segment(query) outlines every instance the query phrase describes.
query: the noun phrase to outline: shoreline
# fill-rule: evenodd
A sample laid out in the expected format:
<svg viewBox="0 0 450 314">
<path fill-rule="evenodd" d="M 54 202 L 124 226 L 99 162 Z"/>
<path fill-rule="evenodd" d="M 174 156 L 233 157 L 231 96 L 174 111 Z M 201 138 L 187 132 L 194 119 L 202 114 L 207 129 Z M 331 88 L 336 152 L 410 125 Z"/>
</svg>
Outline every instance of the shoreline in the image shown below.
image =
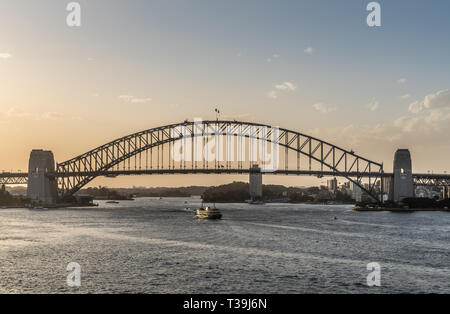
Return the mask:
<svg viewBox="0 0 450 314">
<path fill-rule="evenodd" d="M 49 205 L 36 207 L 24 206 L 0 206 L 0 210 L 3 209 L 20 209 L 39 210 L 55 209 L 70 208 L 83 208 L 98 207 L 98 204 L 91 204 L 93 205 L 85 204 L 58 204 L 56 205 Z"/>
<path fill-rule="evenodd" d="M 386 211 L 395 212 L 404 212 L 402 213 L 415 212 L 425 211 L 428 212 L 435 211 L 450 212 L 450 209 L 440 208 L 372 208 L 366 207 L 368 208 L 362 207 L 356 207 L 352 208 L 353 211 L 366 212 L 382 212 Z"/>
</svg>

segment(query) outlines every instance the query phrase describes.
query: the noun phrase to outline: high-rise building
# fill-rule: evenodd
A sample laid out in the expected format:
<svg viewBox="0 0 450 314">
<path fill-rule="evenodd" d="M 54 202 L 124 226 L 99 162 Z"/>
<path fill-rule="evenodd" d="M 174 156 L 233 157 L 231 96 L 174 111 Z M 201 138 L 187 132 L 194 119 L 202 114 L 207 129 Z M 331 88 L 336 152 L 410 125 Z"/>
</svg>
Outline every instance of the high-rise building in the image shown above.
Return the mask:
<svg viewBox="0 0 450 314">
<path fill-rule="evenodd" d="M 329 191 L 335 192 L 337 189 L 337 180 L 336 178 L 332 178 L 334 179 L 327 180 L 327 187 Z"/>
<path fill-rule="evenodd" d="M 362 200 L 362 189 L 356 184 L 352 182 L 351 184 L 352 188 L 352 198 L 357 202 L 361 202 Z"/>
</svg>

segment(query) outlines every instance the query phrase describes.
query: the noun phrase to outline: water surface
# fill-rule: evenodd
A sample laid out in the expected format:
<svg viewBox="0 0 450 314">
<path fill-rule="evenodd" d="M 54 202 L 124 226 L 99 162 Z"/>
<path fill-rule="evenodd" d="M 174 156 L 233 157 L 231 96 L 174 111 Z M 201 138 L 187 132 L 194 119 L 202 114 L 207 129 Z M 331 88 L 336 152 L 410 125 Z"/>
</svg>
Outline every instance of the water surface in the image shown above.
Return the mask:
<svg viewBox="0 0 450 314">
<path fill-rule="evenodd" d="M 134 201 L 122 201 L 118 204 L 108 204 L 99 200 L 100 207 L 41 211 L 22 209 L 0 209 L 0 293 L 60 293 L 71 292 L 94 293 L 384 293 L 450 293 L 450 214 L 446 212 L 417 212 L 408 214 L 384 212 L 352 212 L 351 206 L 287 204 L 250 205 L 246 204 L 217 204 L 225 217 L 219 221 L 197 220 L 186 207 L 196 208 L 201 200 L 194 198 L 141 198 Z M 68 287 L 66 281 L 68 262 L 78 262 L 81 266 L 81 288 Z M 365 280 L 369 272 L 365 266 L 370 262 L 378 262 L 381 266 L 381 287 L 368 287 Z"/>
</svg>

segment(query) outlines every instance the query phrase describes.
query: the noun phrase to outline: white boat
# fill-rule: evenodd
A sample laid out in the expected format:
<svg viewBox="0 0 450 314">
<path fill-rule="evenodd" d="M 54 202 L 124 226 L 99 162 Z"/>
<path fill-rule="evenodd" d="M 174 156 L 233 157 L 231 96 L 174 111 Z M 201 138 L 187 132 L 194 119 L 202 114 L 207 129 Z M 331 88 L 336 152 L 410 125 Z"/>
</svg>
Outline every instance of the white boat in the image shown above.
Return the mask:
<svg viewBox="0 0 450 314">
<path fill-rule="evenodd" d="M 204 208 L 203 205 L 201 207 L 196 209 L 196 213 L 195 217 L 201 219 L 220 219 L 222 218 L 222 214 L 221 213 L 217 208 L 205 207 Z"/>
<path fill-rule="evenodd" d="M 245 202 L 249 204 L 256 205 L 261 205 L 265 204 L 265 202 L 261 200 L 246 200 Z"/>
<path fill-rule="evenodd" d="M 35 206 L 37 207 L 33 207 L 30 209 L 37 210 L 47 210 L 49 209 L 42 206 Z"/>
</svg>

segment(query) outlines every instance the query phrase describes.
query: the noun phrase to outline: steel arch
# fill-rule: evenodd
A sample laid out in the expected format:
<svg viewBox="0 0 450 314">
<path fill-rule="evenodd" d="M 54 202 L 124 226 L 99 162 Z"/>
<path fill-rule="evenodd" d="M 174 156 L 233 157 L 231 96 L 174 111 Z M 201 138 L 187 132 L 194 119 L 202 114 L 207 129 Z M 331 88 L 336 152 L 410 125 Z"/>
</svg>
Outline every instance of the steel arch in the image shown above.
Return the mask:
<svg viewBox="0 0 450 314">
<path fill-rule="evenodd" d="M 141 154 L 144 152 L 152 154 L 154 148 L 163 150 L 165 144 L 169 144 L 169 158 L 168 169 L 175 169 L 175 165 L 170 163 L 170 144 L 187 137 L 194 138 L 200 136 L 231 136 L 272 143 L 284 148 L 285 156 L 285 174 L 292 174 L 288 168 L 289 156 L 289 151 L 297 154 L 296 169 L 300 170 L 301 156 L 307 156 L 309 171 L 313 162 L 317 162 L 321 168 L 319 173 L 328 174 L 344 177 L 353 182 L 372 197 L 377 199 L 374 190 L 377 180 L 381 181 L 384 176 L 382 164 L 375 162 L 332 144 L 314 137 L 290 130 L 253 122 L 217 120 L 208 121 L 189 121 L 157 127 L 135 133 L 119 138 L 57 165 L 55 174 L 60 187 L 60 197 L 71 195 L 98 176 L 106 174 L 115 167 L 128 160 L 128 167 L 130 171 L 130 159 L 135 156 L 135 170 L 138 170 L 136 160 L 139 154 L 139 171 L 141 167 Z M 214 173 L 226 173 L 232 168 L 229 160 L 214 162 L 217 171 Z M 207 169 L 210 164 L 203 163 L 199 168 L 197 162 L 191 161 L 192 174 L 200 169 Z M 158 152 L 157 169 L 167 169 L 167 163 L 164 167 L 164 150 L 160 161 Z M 185 163 L 179 164 L 181 173 L 189 173 Z M 369 185 L 364 185 L 361 181 L 363 177 L 369 178 Z M 243 169 L 243 163 L 238 163 L 238 169 Z M 277 130 L 277 135 L 274 141 L 273 137 Z M 284 173 L 281 169 L 277 173 Z"/>
</svg>

